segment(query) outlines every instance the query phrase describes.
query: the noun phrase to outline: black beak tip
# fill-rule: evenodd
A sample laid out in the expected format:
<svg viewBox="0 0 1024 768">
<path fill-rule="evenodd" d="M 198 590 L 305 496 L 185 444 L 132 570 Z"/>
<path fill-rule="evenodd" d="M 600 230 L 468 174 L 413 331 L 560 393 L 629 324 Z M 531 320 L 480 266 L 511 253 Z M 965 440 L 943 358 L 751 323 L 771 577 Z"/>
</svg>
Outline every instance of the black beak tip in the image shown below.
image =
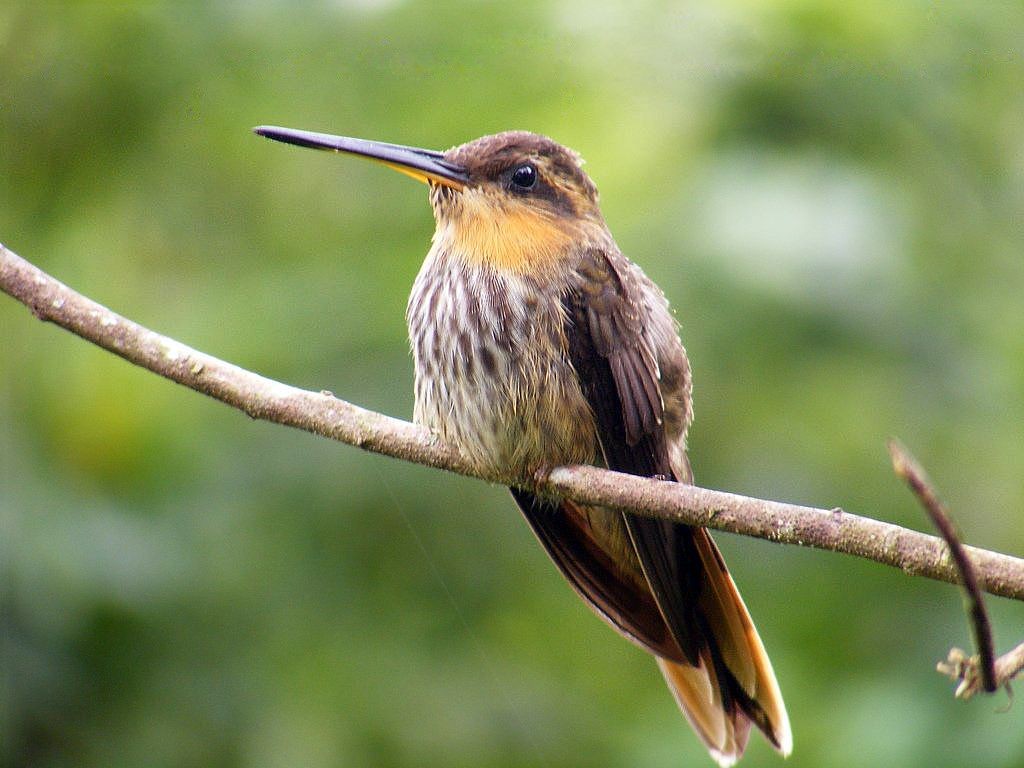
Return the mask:
<svg viewBox="0 0 1024 768">
<path fill-rule="evenodd" d="M 320 149 L 338 149 L 325 141 L 333 137 L 269 125 L 261 125 L 252 128 L 253 133 L 271 140 L 302 147 Z"/>
</svg>

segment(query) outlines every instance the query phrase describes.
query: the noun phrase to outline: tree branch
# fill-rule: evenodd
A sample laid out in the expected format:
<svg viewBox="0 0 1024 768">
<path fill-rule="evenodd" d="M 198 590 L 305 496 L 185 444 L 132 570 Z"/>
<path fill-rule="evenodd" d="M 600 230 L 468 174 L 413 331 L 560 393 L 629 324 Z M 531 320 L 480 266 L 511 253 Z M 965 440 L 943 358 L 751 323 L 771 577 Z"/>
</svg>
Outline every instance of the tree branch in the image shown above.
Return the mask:
<svg viewBox="0 0 1024 768">
<path fill-rule="evenodd" d="M 327 393 L 302 390 L 263 377 L 193 349 L 147 329 L 82 296 L 0 245 L 0 289 L 29 307 L 38 318 L 52 322 L 137 365 L 221 401 L 256 418 L 291 426 L 377 453 L 502 484 L 530 486 L 540 492 L 571 497 L 579 501 L 627 509 L 638 513 L 775 541 L 845 553 L 903 569 L 906 573 L 958 584 L 959 576 L 942 539 L 837 509 L 827 510 L 746 497 L 697 487 L 636 477 L 585 466 L 559 467 L 542 479 L 489 475 L 474 468 L 464 458 L 422 428 L 342 401 Z M 988 593 L 1024 601 L 1024 559 L 966 546 Z"/>
</svg>

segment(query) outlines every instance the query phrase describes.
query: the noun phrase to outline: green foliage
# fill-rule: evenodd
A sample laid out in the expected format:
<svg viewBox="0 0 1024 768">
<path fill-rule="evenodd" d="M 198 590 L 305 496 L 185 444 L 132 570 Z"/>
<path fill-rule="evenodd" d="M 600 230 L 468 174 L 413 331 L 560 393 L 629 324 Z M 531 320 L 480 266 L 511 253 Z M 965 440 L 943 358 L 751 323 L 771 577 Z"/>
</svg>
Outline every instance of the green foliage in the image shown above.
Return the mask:
<svg viewBox="0 0 1024 768">
<path fill-rule="evenodd" d="M 412 402 L 403 304 L 433 227 L 423 188 L 369 164 L 271 144 L 247 132 L 263 122 L 441 148 L 508 127 L 544 132 L 584 153 L 620 245 L 664 287 L 677 310 L 695 369 L 697 419 L 690 444 L 698 480 L 712 487 L 859 511 L 923 529 L 926 521 L 889 469 L 883 441 L 898 434 L 929 468 L 972 544 L 1024 553 L 1024 317 L 1023 10 L 1015 3 L 741 2 L 609 6 L 567 0 L 556 3 L 339 2 L 306 8 L 285 4 L 17 4 L 0 7 L 0 240 L 69 284 L 139 322 L 250 369 L 407 418 Z M 503 491 L 254 422 L 32 320 L 22 307 L 0 299 L 0 764 L 7 766 L 321 766 L 710 765 L 647 658 L 596 621 L 555 574 Z M 997 716 L 993 702 L 956 703 L 932 663 L 969 637 L 955 590 L 855 560 L 718 536 L 775 661 L 794 725 L 796 766 L 1021 766 L 1024 708 Z M 991 602 L 1001 649 L 1023 638 L 1020 605 Z M 743 765 L 782 764 L 759 742 Z"/>
</svg>

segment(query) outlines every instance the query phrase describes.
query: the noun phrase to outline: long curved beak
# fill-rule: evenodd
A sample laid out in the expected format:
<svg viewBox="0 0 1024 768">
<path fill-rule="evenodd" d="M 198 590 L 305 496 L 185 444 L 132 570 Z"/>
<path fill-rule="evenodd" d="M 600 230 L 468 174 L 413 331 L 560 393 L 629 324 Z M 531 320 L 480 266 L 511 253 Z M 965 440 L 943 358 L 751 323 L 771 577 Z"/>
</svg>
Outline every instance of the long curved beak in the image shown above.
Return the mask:
<svg viewBox="0 0 1024 768">
<path fill-rule="evenodd" d="M 253 129 L 256 134 L 278 141 L 304 147 L 351 154 L 371 159 L 422 182 L 440 184 L 462 190 L 470 180 L 466 169 L 444 159 L 444 155 L 439 152 L 405 146 L 272 126 L 260 126 Z"/>
</svg>

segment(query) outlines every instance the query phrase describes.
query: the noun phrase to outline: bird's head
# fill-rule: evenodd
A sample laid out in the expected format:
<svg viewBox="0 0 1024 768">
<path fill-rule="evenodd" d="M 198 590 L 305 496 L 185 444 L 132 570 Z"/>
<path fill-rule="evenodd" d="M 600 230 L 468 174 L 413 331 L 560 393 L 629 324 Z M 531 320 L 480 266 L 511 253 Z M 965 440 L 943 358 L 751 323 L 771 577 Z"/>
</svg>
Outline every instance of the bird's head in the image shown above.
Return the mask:
<svg viewBox="0 0 1024 768">
<path fill-rule="evenodd" d="M 443 152 L 290 129 L 265 126 L 254 129 L 257 134 L 286 143 L 367 157 L 428 184 L 436 222 L 435 246 L 458 258 L 504 271 L 522 273 L 554 266 L 576 249 L 603 244 L 609 236 L 599 209 L 597 189 L 582 168 L 579 155 L 546 137 L 527 132 L 513 131 L 486 136 Z"/>
</svg>

